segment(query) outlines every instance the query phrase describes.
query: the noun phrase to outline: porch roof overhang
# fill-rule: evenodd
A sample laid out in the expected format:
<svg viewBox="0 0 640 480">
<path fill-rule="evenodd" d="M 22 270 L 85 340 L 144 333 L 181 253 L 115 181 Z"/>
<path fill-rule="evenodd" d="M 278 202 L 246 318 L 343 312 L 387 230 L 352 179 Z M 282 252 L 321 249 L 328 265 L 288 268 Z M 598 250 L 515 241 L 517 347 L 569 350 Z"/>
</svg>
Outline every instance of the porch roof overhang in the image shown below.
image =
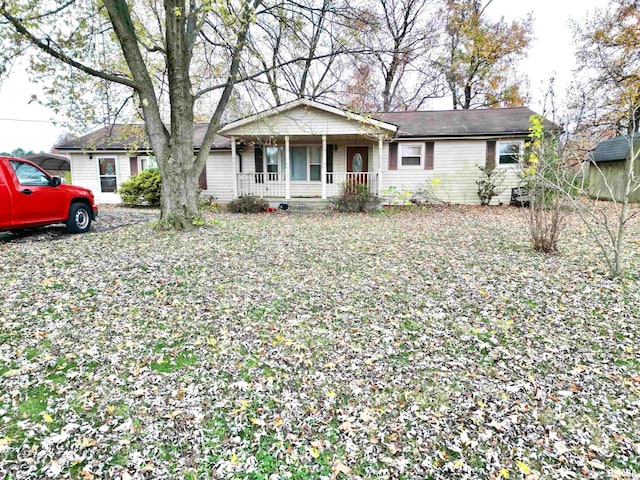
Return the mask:
<svg viewBox="0 0 640 480">
<path fill-rule="evenodd" d="M 349 112 L 324 104 L 306 99 L 300 99 L 230 123 L 223 127 L 217 134 L 227 137 L 232 136 L 259 140 L 283 138 L 287 136 L 292 140 L 306 140 L 324 135 L 334 140 L 346 140 L 361 139 L 365 137 L 377 138 L 381 135 L 387 138 L 392 138 L 398 129 L 396 125 L 359 114 Z"/>
</svg>

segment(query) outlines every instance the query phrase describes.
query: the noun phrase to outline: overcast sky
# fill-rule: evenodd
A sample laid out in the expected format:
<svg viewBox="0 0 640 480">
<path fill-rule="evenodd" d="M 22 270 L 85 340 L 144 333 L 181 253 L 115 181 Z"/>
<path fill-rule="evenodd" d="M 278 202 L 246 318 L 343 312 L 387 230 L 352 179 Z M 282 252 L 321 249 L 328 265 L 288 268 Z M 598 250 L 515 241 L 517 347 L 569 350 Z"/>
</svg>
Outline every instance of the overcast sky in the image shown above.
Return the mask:
<svg viewBox="0 0 640 480">
<path fill-rule="evenodd" d="M 580 20 L 597 7 L 606 7 L 608 0 L 537 0 L 533 2 L 522 0 L 494 0 L 489 11 L 492 16 L 503 16 L 508 20 L 524 17 L 529 11 L 534 13 L 534 34 L 536 38 L 529 52 L 528 58 L 521 64 L 520 70 L 529 77 L 532 96 L 531 108 L 541 113 L 541 95 L 545 88 L 542 84 L 554 73 L 556 77 L 556 91 L 561 94 L 569 84 L 574 63 L 574 53 L 572 45 L 572 32 L 569 26 L 570 19 Z M 25 150 L 42 151 L 49 151 L 63 131 L 52 123 L 54 117 L 53 113 L 35 103 L 29 103 L 32 94 L 41 95 L 37 85 L 29 84 L 27 74 L 18 66 L 13 71 L 11 77 L 5 80 L 0 88 L 0 151 L 11 151 L 19 147 Z M 432 105 L 435 108 L 450 108 L 450 99 Z"/>
</svg>

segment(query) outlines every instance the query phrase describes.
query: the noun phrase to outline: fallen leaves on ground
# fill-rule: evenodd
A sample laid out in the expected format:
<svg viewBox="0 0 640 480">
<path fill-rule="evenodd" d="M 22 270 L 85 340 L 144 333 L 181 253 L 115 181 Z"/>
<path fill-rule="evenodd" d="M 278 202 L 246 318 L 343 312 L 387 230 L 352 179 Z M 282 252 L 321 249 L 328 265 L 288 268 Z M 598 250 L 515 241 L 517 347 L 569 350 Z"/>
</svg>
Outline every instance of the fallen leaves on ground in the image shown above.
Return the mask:
<svg viewBox="0 0 640 480">
<path fill-rule="evenodd" d="M 389 215 L 210 215 L 209 226 L 190 233 L 156 232 L 146 223 L 48 242 L 40 240 L 0 243 L 0 476 L 7 478 L 240 478 L 255 479 L 636 478 L 640 475 L 638 419 L 640 415 L 640 300 L 638 251 L 631 252 L 629 279 L 610 280 L 587 233 L 575 221 L 562 244 L 562 255 L 546 256 L 531 252 L 522 216 L 513 208 L 444 207 Z M 637 221 L 630 230 L 630 245 L 639 244 Z"/>
</svg>

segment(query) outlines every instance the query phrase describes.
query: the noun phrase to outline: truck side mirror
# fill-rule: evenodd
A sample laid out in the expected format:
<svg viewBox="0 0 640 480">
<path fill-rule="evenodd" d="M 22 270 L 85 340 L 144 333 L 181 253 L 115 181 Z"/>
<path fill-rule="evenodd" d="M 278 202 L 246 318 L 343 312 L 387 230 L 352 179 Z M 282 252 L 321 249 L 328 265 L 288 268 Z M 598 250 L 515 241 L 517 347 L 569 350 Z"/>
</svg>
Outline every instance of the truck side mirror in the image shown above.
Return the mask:
<svg viewBox="0 0 640 480">
<path fill-rule="evenodd" d="M 60 177 L 58 176 L 53 176 L 51 179 L 50 185 L 54 187 L 58 187 L 62 182 Z"/>
</svg>

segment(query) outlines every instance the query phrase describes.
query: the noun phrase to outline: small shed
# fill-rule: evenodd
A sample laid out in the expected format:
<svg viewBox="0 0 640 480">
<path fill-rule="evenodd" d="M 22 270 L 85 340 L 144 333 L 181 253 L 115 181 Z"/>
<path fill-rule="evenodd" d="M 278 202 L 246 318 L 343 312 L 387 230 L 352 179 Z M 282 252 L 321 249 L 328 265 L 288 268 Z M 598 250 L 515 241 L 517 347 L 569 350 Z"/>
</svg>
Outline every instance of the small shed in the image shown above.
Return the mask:
<svg viewBox="0 0 640 480">
<path fill-rule="evenodd" d="M 633 135 L 620 135 L 599 143 L 591 154 L 589 169 L 589 195 L 593 198 L 621 201 L 623 196 L 627 163 L 631 161 L 631 155 L 635 153 L 634 171 L 636 186 L 640 185 L 640 158 L 638 154 L 640 147 L 640 132 Z M 640 202 L 640 187 L 630 197 L 630 202 Z"/>
</svg>

